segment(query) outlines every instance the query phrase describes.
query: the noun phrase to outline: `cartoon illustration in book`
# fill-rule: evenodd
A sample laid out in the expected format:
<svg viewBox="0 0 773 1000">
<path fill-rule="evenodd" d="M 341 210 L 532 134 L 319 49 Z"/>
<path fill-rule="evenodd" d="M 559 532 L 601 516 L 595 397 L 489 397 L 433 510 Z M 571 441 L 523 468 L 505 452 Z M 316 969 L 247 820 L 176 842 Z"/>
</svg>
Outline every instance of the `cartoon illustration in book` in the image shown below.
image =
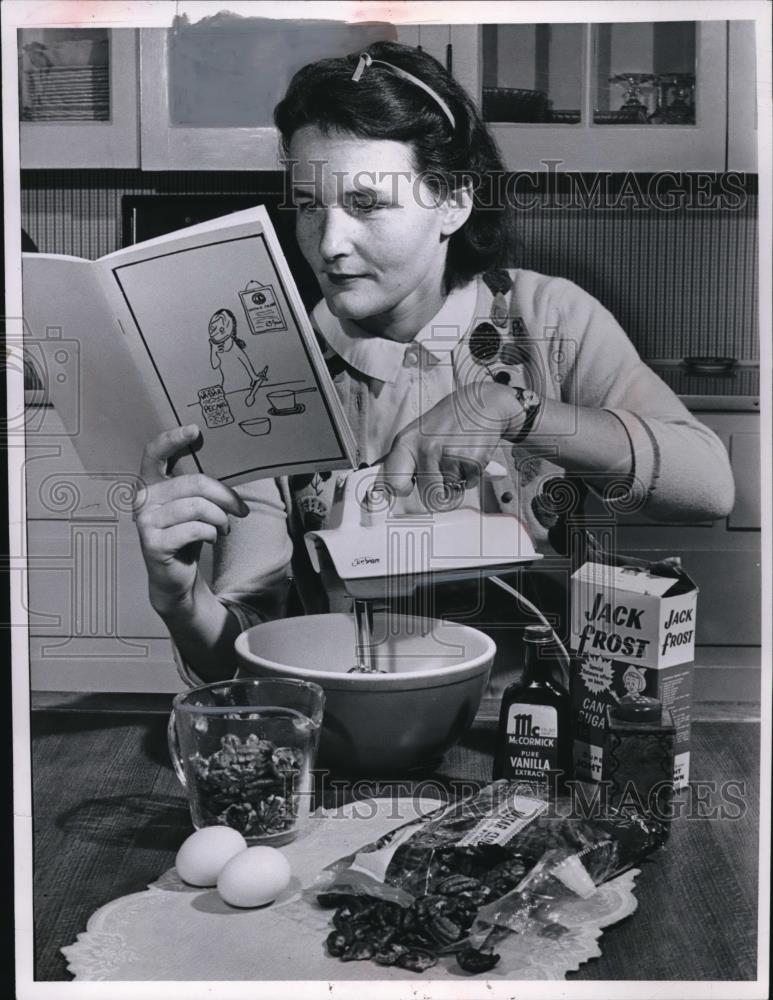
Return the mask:
<svg viewBox="0 0 773 1000">
<path fill-rule="evenodd" d="M 224 393 L 222 386 L 218 385 L 203 388 L 198 391 L 198 400 L 207 428 L 215 428 L 225 426 L 234 422 L 234 417 Z"/>
<path fill-rule="evenodd" d="M 220 384 L 224 391 L 227 384 L 231 391 L 237 391 L 243 387 L 246 379 L 249 392 L 245 401 L 247 406 L 253 405 L 257 391 L 267 378 L 268 365 L 256 374 L 250 359 L 244 350 L 246 343 L 238 337 L 236 317 L 228 308 L 222 308 L 214 313 L 209 322 L 210 362 L 211 366 L 220 376 Z"/>
<path fill-rule="evenodd" d="M 297 401 L 296 396 L 304 393 L 317 392 L 315 386 L 302 389 L 284 389 L 266 393 L 270 406 L 268 413 L 274 416 L 283 416 L 303 413 L 305 410 L 305 405 Z"/>
<path fill-rule="evenodd" d="M 287 329 L 283 314 L 272 285 L 263 285 L 252 279 L 239 294 L 251 332 L 256 335 L 268 332 L 275 332 Z"/>
<path fill-rule="evenodd" d="M 254 437 L 267 435 L 271 433 L 271 420 L 267 417 L 263 418 L 254 418 L 239 422 L 239 428 L 246 434 Z"/>
<path fill-rule="evenodd" d="M 208 429 L 222 427 L 236 422 L 227 395 L 233 396 L 249 408 L 254 404 L 257 392 L 268 382 L 269 364 L 257 372 L 245 351 L 246 343 L 238 337 L 236 317 L 230 309 L 223 307 L 213 314 L 209 323 L 210 365 L 220 377 L 220 384 L 198 390 L 198 402 Z M 266 394 L 269 405 L 268 413 L 271 417 L 305 413 L 305 406 L 295 398 L 299 394 L 318 391 L 316 387 L 289 388 L 294 382 L 274 382 L 266 387 L 275 390 Z M 267 417 L 256 417 L 238 421 L 238 427 L 245 434 L 256 437 L 271 434 L 272 421 Z"/>
</svg>

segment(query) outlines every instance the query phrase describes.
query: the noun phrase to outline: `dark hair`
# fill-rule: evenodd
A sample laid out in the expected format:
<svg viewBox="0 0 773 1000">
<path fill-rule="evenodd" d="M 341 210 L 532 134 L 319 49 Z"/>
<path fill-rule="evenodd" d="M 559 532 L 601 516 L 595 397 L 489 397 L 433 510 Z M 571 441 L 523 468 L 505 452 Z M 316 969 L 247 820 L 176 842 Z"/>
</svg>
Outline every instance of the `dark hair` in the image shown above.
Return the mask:
<svg viewBox="0 0 773 1000">
<path fill-rule="evenodd" d="M 504 169 L 497 146 L 468 94 L 437 60 L 420 50 L 392 42 L 375 42 L 364 50 L 374 59 L 387 61 L 421 79 L 445 101 L 455 118 L 454 128 L 436 101 L 421 88 L 377 64 L 367 68 L 357 83 L 351 80 L 360 54 L 322 60 L 305 66 L 293 76 L 284 99 L 275 107 L 274 120 L 281 136 L 283 153 L 287 156 L 292 135 L 303 126 L 313 125 L 325 133 L 338 131 L 360 138 L 403 142 L 412 146 L 415 168 L 436 191 L 442 186 L 451 191 L 467 180 L 473 187 L 473 207 L 468 221 L 450 237 L 445 278 L 448 291 L 465 283 L 478 273 L 508 264 L 513 238 L 511 215 L 503 202 L 486 197 L 485 185 L 494 177 L 502 177 Z"/>
<path fill-rule="evenodd" d="M 226 308 L 221 308 L 212 316 L 220 314 L 228 316 L 232 323 L 233 328 L 232 333 L 232 338 L 238 347 L 244 349 L 246 345 L 245 341 L 241 340 L 237 335 L 237 322 L 236 317 L 230 309 Z"/>
</svg>

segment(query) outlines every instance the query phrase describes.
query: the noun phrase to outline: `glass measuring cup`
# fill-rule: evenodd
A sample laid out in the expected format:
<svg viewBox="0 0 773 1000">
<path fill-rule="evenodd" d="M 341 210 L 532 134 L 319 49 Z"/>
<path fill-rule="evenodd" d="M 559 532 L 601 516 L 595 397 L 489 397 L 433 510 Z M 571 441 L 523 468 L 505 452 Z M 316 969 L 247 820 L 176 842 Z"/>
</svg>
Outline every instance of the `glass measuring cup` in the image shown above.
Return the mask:
<svg viewBox="0 0 773 1000">
<path fill-rule="evenodd" d="M 201 686 L 175 696 L 168 724 L 168 745 L 175 772 L 187 793 L 193 825 L 197 828 L 214 825 L 228 825 L 240 831 L 249 843 L 282 844 L 294 839 L 306 824 L 310 811 L 314 763 L 318 746 L 325 699 L 321 686 L 303 680 L 258 678 L 230 680 Z"/>
</svg>

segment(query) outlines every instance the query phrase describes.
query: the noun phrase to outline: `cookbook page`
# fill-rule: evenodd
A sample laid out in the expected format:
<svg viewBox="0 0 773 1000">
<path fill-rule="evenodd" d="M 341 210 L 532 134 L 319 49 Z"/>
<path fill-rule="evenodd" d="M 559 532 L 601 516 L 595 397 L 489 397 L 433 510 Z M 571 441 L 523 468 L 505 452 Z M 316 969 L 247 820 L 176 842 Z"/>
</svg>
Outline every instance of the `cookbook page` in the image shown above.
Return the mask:
<svg viewBox="0 0 773 1000">
<path fill-rule="evenodd" d="M 252 479 L 314 469 L 346 467 L 352 463 L 349 435 L 335 391 L 319 355 L 308 320 L 288 286 L 292 279 L 280 277 L 278 244 L 266 237 L 264 211 L 255 209 L 253 220 L 225 226 L 224 219 L 177 234 L 177 238 L 152 241 L 100 261 L 109 294 L 129 317 L 126 333 L 138 367 L 167 405 L 170 426 L 197 423 L 203 432 L 203 444 L 194 457 L 201 471 L 232 485 Z"/>
<path fill-rule="evenodd" d="M 157 408 L 148 385 L 137 370 L 115 309 L 105 298 L 97 264 L 77 258 L 33 253 L 23 255 L 22 267 L 25 350 L 41 371 L 49 401 L 54 407 L 86 471 L 93 474 L 137 474 L 144 444 L 162 428 L 165 417 Z"/>
</svg>

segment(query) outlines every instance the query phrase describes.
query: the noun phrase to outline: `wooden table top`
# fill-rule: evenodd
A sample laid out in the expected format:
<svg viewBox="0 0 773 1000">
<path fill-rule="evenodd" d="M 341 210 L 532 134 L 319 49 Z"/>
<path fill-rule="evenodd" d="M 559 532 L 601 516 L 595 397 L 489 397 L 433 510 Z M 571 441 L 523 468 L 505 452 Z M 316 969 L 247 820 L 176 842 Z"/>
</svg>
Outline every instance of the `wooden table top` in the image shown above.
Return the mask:
<svg viewBox="0 0 773 1000">
<path fill-rule="evenodd" d="M 33 760 L 35 975 L 38 980 L 70 980 L 60 948 L 73 943 L 93 912 L 114 898 L 142 890 L 174 863 L 176 849 L 192 830 L 186 800 L 170 766 L 166 745 L 166 713 L 157 711 L 93 710 L 87 707 L 32 712 Z M 756 978 L 760 726 L 752 722 L 699 722 L 693 725 L 692 789 L 680 795 L 686 813 L 675 820 L 667 846 L 643 864 L 637 883 L 638 913 L 605 931 L 601 943 L 603 954 L 567 977 L 571 980 L 746 980 Z M 447 789 L 463 783 L 480 784 L 490 781 L 493 728 L 485 724 L 472 730 L 449 754 L 432 780 Z M 376 788 L 377 794 L 411 793 L 410 783 Z M 326 795 L 324 804 L 330 806 L 348 793 L 343 789 Z"/>
</svg>

